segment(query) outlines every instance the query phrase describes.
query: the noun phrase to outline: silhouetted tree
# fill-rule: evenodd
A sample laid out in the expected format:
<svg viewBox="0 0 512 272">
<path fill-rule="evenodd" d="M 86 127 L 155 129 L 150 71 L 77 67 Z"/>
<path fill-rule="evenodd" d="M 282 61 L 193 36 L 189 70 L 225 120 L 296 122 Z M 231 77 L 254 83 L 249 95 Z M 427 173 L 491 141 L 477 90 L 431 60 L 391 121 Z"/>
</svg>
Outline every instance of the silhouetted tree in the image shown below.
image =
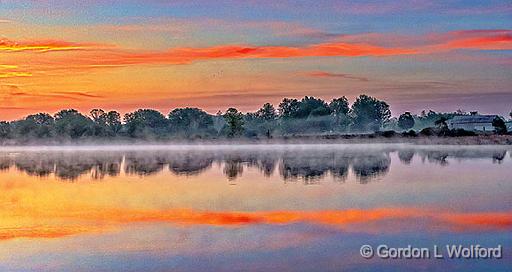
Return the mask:
<svg viewBox="0 0 512 272">
<path fill-rule="evenodd" d="M 36 114 L 27 116 L 24 120 L 21 120 L 14 122 L 15 134 L 23 138 L 28 139 L 35 138 L 33 139 L 42 138 L 47 138 L 53 136 L 54 128 L 54 118 L 50 115 L 46 113 L 40 113 Z"/>
<path fill-rule="evenodd" d="M 300 118 L 306 118 L 310 116 L 323 116 L 328 115 L 332 112 L 331 111 L 329 107 L 325 101 L 312 97 L 305 96 L 300 102 L 300 109 L 297 117 Z"/>
<path fill-rule="evenodd" d="M 69 109 L 67 110 L 63 110 L 55 114 L 55 125 L 56 133 L 59 135 L 75 139 L 83 136 L 87 136 L 90 132 L 92 123 L 92 120 L 73 109 Z"/>
<path fill-rule="evenodd" d="M 415 122 L 413 117 L 410 112 L 406 112 L 403 114 L 401 114 L 398 120 L 398 125 L 401 129 L 406 130 L 408 130 L 414 127 Z"/>
<path fill-rule="evenodd" d="M 347 115 L 349 112 L 350 111 L 348 99 L 344 96 L 342 97 L 333 99 L 329 104 L 329 107 L 333 115 L 337 116 L 340 115 Z"/>
<path fill-rule="evenodd" d="M 229 108 L 224 115 L 224 118 L 227 124 L 228 128 L 228 136 L 230 137 L 234 137 L 241 134 L 242 133 L 244 129 L 244 125 L 243 114 L 236 109 L 234 108 Z"/>
<path fill-rule="evenodd" d="M 93 134 L 96 136 L 102 137 L 107 136 L 110 134 L 107 127 L 106 122 L 106 114 L 104 110 L 100 109 L 94 109 L 90 111 L 90 115 L 94 123 L 93 128 Z"/>
<path fill-rule="evenodd" d="M 4 121 L 0 121 L 0 138 L 4 139 L 8 138 L 11 132 L 11 126 L 9 122 Z"/>
<path fill-rule="evenodd" d="M 443 116 L 441 116 L 437 121 L 436 119 L 435 124 L 438 128 L 443 129 L 448 129 L 447 118 Z"/>
<path fill-rule="evenodd" d="M 93 121 L 96 123 L 100 124 L 104 124 L 105 122 L 105 111 L 101 109 L 94 109 L 90 111 L 90 116 L 91 116 Z"/>
<path fill-rule="evenodd" d="M 90 111 L 90 115 L 94 123 L 94 135 L 99 136 L 116 136 L 119 131 L 120 131 L 122 127 L 121 118 L 119 113 L 115 111 L 106 112 L 101 109 L 94 109 Z"/>
<path fill-rule="evenodd" d="M 143 137 L 141 138 L 160 136 L 164 134 L 168 126 L 168 121 L 163 114 L 155 110 L 149 109 L 140 109 L 134 112 L 125 114 L 124 119 L 128 134 L 132 137 Z"/>
<path fill-rule="evenodd" d="M 265 121 L 272 121 L 276 119 L 277 118 L 277 114 L 275 109 L 273 105 L 269 103 L 265 103 L 255 114 L 257 118 L 258 118 Z"/>
<path fill-rule="evenodd" d="M 171 129 L 175 132 L 182 131 L 190 133 L 190 132 L 203 131 L 207 129 L 213 125 L 213 120 L 211 116 L 205 112 L 197 108 L 178 108 L 169 113 L 169 122 Z"/>
<path fill-rule="evenodd" d="M 223 128 L 225 127 L 226 123 L 225 119 L 224 118 L 223 113 L 219 110 L 213 117 L 212 115 L 213 123 L 213 127 L 217 133 L 220 133 Z"/>
<path fill-rule="evenodd" d="M 121 116 L 117 111 L 109 111 L 109 112 L 105 114 L 105 122 L 108 128 L 112 131 L 114 135 L 118 133 L 122 129 Z"/>
<path fill-rule="evenodd" d="M 495 132 L 498 134 L 506 134 L 507 132 L 507 128 L 505 123 L 503 119 L 499 117 L 495 117 L 493 121 L 492 122 L 493 127 L 495 128 Z"/>
<path fill-rule="evenodd" d="M 378 130 L 390 119 L 391 115 L 388 103 L 366 95 L 360 95 L 356 100 L 352 106 L 352 112 L 354 119 L 354 125 L 356 129 L 365 130 Z"/>
<path fill-rule="evenodd" d="M 277 125 L 277 119 L 278 117 L 277 112 L 273 105 L 269 103 L 265 103 L 259 110 L 254 113 L 247 113 L 245 116 L 245 123 L 246 135 L 249 136 L 257 134 L 264 134 L 268 138 L 270 138 Z"/>
<path fill-rule="evenodd" d="M 194 138 L 209 137 L 215 135 L 258 137 L 265 135 L 269 138 L 274 135 L 293 136 L 304 135 L 309 136 L 322 134 L 326 136 L 332 133 L 349 130 L 364 131 L 385 129 L 392 130 L 407 130 L 413 128 L 422 135 L 431 136 L 469 136 L 468 132 L 461 130 L 449 130 L 447 120 L 464 112 L 438 113 L 431 111 L 424 111 L 419 115 L 413 115 L 408 112 L 392 119 L 388 103 L 366 95 L 360 95 L 350 108 L 346 97 L 335 98 L 328 103 L 318 98 L 306 96 L 300 100 L 285 97 L 280 104 L 277 111 L 272 104 L 266 103 L 257 111 L 244 114 L 232 107 L 224 114 L 220 111 L 215 115 L 211 115 L 198 108 L 183 108 L 175 109 L 169 113 L 168 118 L 158 111 L 150 109 L 141 109 L 124 115 L 123 124 L 119 113 L 115 111 L 107 112 L 101 109 L 92 109 L 89 116 L 85 116 L 73 109 L 63 110 L 52 116 L 45 113 L 30 115 L 20 120 L 9 122 L 0 122 L 0 138 L 3 144 L 10 143 L 11 139 L 23 143 L 34 139 L 57 140 L 68 138 L 93 137 L 98 138 L 124 136 L 146 139 L 168 139 L 174 134 Z M 497 133 L 506 133 L 506 125 L 504 117 L 493 121 Z"/>
<path fill-rule="evenodd" d="M 335 128 L 337 128 L 346 129 L 350 123 L 350 118 L 349 113 L 350 111 L 348 99 L 344 96 L 342 97 L 333 99 L 329 104 L 329 107 L 331 111 L 331 113 L 334 117 Z"/>
<path fill-rule="evenodd" d="M 298 118 L 300 109 L 300 102 L 296 99 L 294 99 L 284 98 L 280 104 L 279 103 L 278 111 L 281 117 L 284 118 Z"/>
</svg>

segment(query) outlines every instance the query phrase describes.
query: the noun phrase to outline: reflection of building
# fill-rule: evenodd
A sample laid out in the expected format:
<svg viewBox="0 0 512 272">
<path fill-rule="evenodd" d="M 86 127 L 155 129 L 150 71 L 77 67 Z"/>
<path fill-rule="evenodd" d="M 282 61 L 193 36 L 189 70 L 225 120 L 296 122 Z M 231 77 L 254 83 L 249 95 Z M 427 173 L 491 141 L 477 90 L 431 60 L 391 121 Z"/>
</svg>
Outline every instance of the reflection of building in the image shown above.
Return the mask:
<svg viewBox="0 0 512 272">
<path fill-rule="evenodd" d="M 454 116 L 452 119 L 448 120 L 448 125 L 450 129 L 462 129 L 470 131 L 478 131 L 491 132 L 495 130 L 492 124 L 493 120 L 499 116 L 495 115 L 482 115 L 475 113 L 477 112 L 472 112 L 471 115 L 466 115 Z"/>
</svg>

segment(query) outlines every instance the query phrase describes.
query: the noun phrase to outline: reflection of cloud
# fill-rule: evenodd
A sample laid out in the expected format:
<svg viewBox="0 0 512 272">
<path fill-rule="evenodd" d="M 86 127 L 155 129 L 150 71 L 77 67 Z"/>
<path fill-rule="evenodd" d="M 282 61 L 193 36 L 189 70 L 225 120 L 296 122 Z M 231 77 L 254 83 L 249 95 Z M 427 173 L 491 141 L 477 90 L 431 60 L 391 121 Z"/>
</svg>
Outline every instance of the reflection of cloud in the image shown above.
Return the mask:
<svg viewBox="0 0 512 272">
<path fill-rule="evenodd" d="M 477 230 L 508 229 L 512 227 L 512 214 L 505 212 L 491 212 L 463 213 L 436 211 L 412 208 L 379 208 L 367 210 L 350 209 L 346 210 L 310 211 L 269 211 L 247 212 L 216 212 L 185 209 L 159 210 L 99 209 L 84 207 L 83 210 L 62 209 L 42 212 L 45 214 L 32 214 L 29 210 L 27 214 L 18 214 L 18 216 L 36 216 L 31 219 L 48 217 L 57 220 L 67 220 L 73 222 L 81 222 L 78 227 L 74 225 L 68 226 L 63 224 L 37 225 L 20 225 L 12 227 L 0 228 L 0 240 L 19 238 L 53 238 L 89 232 L 98 231 L 98 226 L 116 226 L 133 223 L 168 223 L 189 225 L 238 226 L 261 224 L 276 225 L 299 223 L 299 222 L 323 225 L 350 231 L 349 227 L 354 224 L 359 224 L 377 222 L 388 224 L 393 220 L 409 220 L 413 222 L 419 219 L 427 219 L 431 223 L 428 228 L 435 229 L 444 226 L 456 231 Z M 357 227 L 355 231 L 365 231 Z"/>
</svg>

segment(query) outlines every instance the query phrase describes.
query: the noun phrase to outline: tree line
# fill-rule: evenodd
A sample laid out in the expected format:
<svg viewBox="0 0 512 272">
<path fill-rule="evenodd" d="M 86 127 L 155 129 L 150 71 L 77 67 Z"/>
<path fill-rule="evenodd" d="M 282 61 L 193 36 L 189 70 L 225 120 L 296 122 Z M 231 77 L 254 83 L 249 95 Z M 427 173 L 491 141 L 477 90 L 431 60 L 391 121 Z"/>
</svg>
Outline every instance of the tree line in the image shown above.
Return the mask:
<svg viewBox="0 0 512 272">
<path fill-rule="evenodd" d="M 389 105 L 384 101 L 364 94 L 357 97 L 352 106 L 346 97 L 335 98 L 328 102 L 311 96 L 306 96 L 302 99 L 284 98 L 277 108 L 268 102 L 255 112 L 243 113 L 235 108 L 229 108 L 226 112 L 213 115 L 198 108 L 178 108 L 169 112 L 167 116 L 156 110 L 150 109 L 141 109 L 127 113 L 123 117 L 118 111 L 105 111 L 101 109 L 94 109 L 85 115 L 74 109 L 61 110 L 53 116 L 47 113 L 39 113 L 27 116 L 23 119 L 10 122 L 0 121 L 0 140 L 14 140 L 18 142 L 36 140 L 98 138 L 132 138 L 149 140 L 191 138 L 202 138 L 206 139 L 243 137 L 254 138 L 271 138 L 275 136 L 330 134 L 373 132 L 384 130 L 404 131 L 411 130 L 419 130 L 431 127 L 443 127 L 448 119 L 460 113 L 439 113 L 432 111 L 424 111 L 419 115 L 414 115 L 408 112 L 402 114 L 397 118 L 392 118 Z"/>
</svg>

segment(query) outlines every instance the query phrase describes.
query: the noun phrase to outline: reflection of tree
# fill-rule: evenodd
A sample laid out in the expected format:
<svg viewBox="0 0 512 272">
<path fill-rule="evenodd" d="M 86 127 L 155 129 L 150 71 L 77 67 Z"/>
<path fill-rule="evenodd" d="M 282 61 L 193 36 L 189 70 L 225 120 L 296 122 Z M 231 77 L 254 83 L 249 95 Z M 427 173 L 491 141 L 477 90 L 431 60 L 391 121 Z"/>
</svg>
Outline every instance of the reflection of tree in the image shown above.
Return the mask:
<svg viewBox="0 0 512 272">
<path fill-rule="evenodd" d="M 486 158 L 498 163 L 504 160 L 508 150 L 489 148 L 451 148 L 447 147 L 437 148 L 407 148 L 399 149 L 311 149 L 305 150 L 293 149 L 283 150 L 259 149 L 239 151 L 234 149 L 227 150 L 187 151 L 135 152 L 104 152 L 100 151 L 88 152 L 23 152 L 12 155 L 0 153 L 0 170 L 7 169 L 13 165 L 19 170 L 31 175 L 43 177 L 53 174 L 58 178 L 64 180 L 73 180 L 90 172 L 92 179 L 101 179 L 107 176 L 116 176 L 120 174 L 124 157 L 124 168 L 127 175 L 151 175 L 167 169 L 174 175 L 197 175 L 209 168 L 215 163 L 223 166 L 223 172 L 227 179 L 233 180 L 242 175 L 245 167 L 257 169 L 265 176 L 270 176 L 278 166 L 280 176 L 287 181 L 300 180 L 307 184 L 315 183 L 329 174 L 337 181 L 344 181 L 347 177 L 350 167 L 360 183 L 368 183 L 373 179 L 386 174 L 389 170 L 391 160 L 390 153 L 397 151 L 399 160 L 406 165 L 410 163 L 416 154 L 426 161 L 447 166 L 449 158 L 462 159 Z"/>
<path fill-rule="evenodd" d="M 223 169 L 223 171 L 226 176 L 229 180 L 233 180 L 235 179 L 243 173 L 243 164 L 241 160 L 239 159 L 229 159 L 225 161 L 224 171 Z"/>
<path fill-rule="evenodd" d="M 355 157 L 352 161 L 352 168 L 359 181 L 364 184 L 379 176 L 385 175 L 389 171 L 389 167 L 391 163 L 391 159 L 388 153 L 374 153 L 376 154 L 362 155 Z"/>
<path fill-rule="evenodd" d="M 146 153 L 148 154 L 138 153 L 133 153 L 126 156 L 125 161 L 125 170 L 127 174 L 135 174 L 144 176 L 147 175 L 152 175 L 157 173 L 163 170 L 166 163 L 164 158 L 161 157 L 160 154 Z"/>
<path fill-rule="evenodd" d="M 248 163 L 248 167 L 254 167 L 258 169 L 262 172 L 264 176 L 268 177 L 271 176 L 275 169 L 279 159 L 279 153 L 260 152 L 262 153 L 250 154 L 244 154 L 242 160 Z"/>
<path fill-rule="evenodd" d="M 106 176 L 104 175 L 113 176 L 118 176 L 121 170 L 122 156 L 117 156 L 119 157 L 112 158 L 109 160 L 101 161 L 103 160 L 97 160 L 92 170 L 92 175 L 93 179 L 102 179 Z"/>
<path fill-rule="evenodd" d="M 504 159 L 506 155 L 506 151 L 505 150 L 503 151 L 495 151 L 493 154 L 493 163 L 501 163 Z"/>
<path fill-rule="evenodd" d="M 75 160 L 67 158 L 63 158 L 56 161 L 55 172 L 56 176 L 62 179 L 67 180 L 74 180 L 83 174 L 88 173 L 92 168 L 94 165 L 86 161 L 79 160 L 79 159 Z"/>
<path fill-rule="evenodd" d="M 0 156 L 0 171 L 8 170 L 10 167 L 12 163 L 10 158 L 6 156 Z"/>
<path fill-rule="evenodd" d="M 303 179 L 307 183 L 313 183 L 317 180 L 324 176 L 325 173 L 329 170 L 329 166 L 325 164 L 328 160 L 320 154 L 304 154 L 302 155 L 296 152 L 290 152 L 284 154 L 282 160 L 282 164 L 280 168 L 280 172 L 282 176 L 285 180 L 294 180 L 299 178 Z"/>
<path fill-rule="evenodd" d="M 468 159 L 485 158 L 492 159 L 493 163 L 500 163 L 505 157 L 507 153 L 507 149 L 494 149 L 480 148 L 476 149 L 472 148 L 463 149 L 463 148 L 452 149 L 446 148 L 447 149 L 435 150 L 419 150 L 418 153 L 422 158 L 423 160 L 426 158 L 428 162 L 436 163 L 444 166 L 448 165 L 447 158 L 453 158 L 461 160 L 464 159 Z"/>
<path fill-rule="evenodd" d="M 258 168 L 262 171 L 264 175 L 268 177 L 271 176 L 275 169 L 278 162 L 278 159 L 274 157 L 270 156 L 264 156 L 258 160 L 258 165 L 257 163 Z"/>
<path fill-rule="evenodd" d="M 342 155 L 342 156 L 337 155 L 335 156 L 332 162 L 333 162 L 330 168 L 332 174 L 336 181 L 345 181 L 347 177 L 350 162 L 350 158 L 346 156 Z"/>
<path fill-rule="evenodd" d="M 449 155 L 447 152 L 441 151 L 427 151 L 426 154 L 422 156 L 424 156 L 426 155 L 428 162 L 435 163 L 444 166 L 448 165 L 448 161 L 445 159 L 447 159 Z"/>
<path fill-rule="evenodd" d="M 415 151 L 411 149 L 402 149 L 398 151 L 398 156 L 400 161 L 404 164 L 409 165 L 411 162 L 415 154 Z"/>
<path fill-rule="evenodd" d="M 47 176 L 54 172 L 55 168 L 55 157 L 49 156 L 49 154 L 24 154 L 15 157 L 15 165 L 17 169 L 25 172 L 29 175 L 42 177 Z"/>
<path fill-rule="evenodd" d="M 72 180 L 76 179 L 82 175 L 93 170 L 93 178 L 103 178 L 106 174 L 113 176 L 119 174 L 121 159 L 121 155 L 111 155 L 107 153 L 103 153 L 85 152 L 81 153 L 67 152 L 50 152 L 46 153 L 24 153 L 20 154 L 14 158 L 16 168 L 25 172 L 30 175 L 34 175 L 40 177 L 47 176 L 53 173 L 59 178 L 65 180 Z"/>
<path fill-rule="evenodd" d="M 169 166 L 169 170 L 173 173 L 179 175 L 196 175 L 208 169 L 213 164 L 214 158 L 212 154 L 205 154 L 195 153 L 189 154 L 185 153 L 181 153 L 175 156 L 169 157 L 167 159 Z"/>
<path fill-rule="evenodd" d="M 309 152 L 305 154 L 298 152 L 288 152 L 283 155 L 280 170 L 282 177 L 286 180 L 303 179 L 307 184 L 314 183 L 324 176 L 329 172 L 332 174 L 335 179 L 343 181 L 347 176 L 350 160 L 342 154 L 340 156 L 334 152 Z"/>
</svg>

